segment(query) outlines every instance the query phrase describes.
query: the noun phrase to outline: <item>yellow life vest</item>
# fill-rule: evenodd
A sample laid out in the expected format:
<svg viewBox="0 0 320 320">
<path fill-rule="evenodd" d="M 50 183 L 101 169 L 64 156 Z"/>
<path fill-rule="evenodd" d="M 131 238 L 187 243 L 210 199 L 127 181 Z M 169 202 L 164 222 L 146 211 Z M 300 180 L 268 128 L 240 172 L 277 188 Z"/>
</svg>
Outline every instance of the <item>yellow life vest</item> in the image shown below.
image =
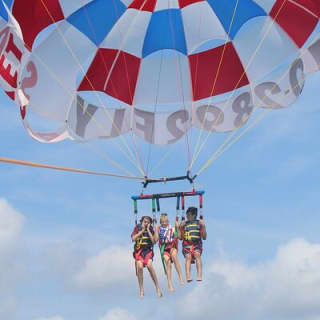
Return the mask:
<svg viewBox="0 0 320 320">
<path fill-rule="evenodd" d="M 137 250 L 141 248 L 152 247 L 153 245 L 153 244 L 150 237 L 148 233 L 148 231 L 145 231 L 136 241 L 135 247 Z M 140 223 L 137 227 L 138 227 L 138 231 L 139 233 L 142 229 L 142 227 Z M 152 231 L 154 229 L 151 229 L 151 233 Z"/>
<path fill-rule="evenodd" d="M 200 223 L 199 220 L 196 220 L 192 221 L 187 221 L 185 225 L 184 232 L 184 240 L 188 241 L 189 242 L 197 242 L 201 241 L 200 227 Z"/>
</svg>

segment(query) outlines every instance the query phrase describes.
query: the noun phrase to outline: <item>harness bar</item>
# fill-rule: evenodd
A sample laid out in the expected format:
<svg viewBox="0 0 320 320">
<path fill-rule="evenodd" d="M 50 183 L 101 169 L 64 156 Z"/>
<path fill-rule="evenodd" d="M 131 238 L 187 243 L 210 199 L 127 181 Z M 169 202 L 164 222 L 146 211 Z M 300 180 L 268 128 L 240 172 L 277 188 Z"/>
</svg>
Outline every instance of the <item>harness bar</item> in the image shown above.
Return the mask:
<svg viewBox="0 0 320 320">
<path fill-rule="evenodd" d="M 157 183 L 162 182 L 164 183 L 172 181 L 185 180 L 187 180 L 191 183 L 189 184 L 193 184 L 195 179 L 198 176 L 196 175 L 192 176 L 194 177 L 190 177 L 190 173 L 188 170 L 187 173 L 185 176 L 169 177 L 165 177 L 157 179 L 149 179 L 146 175 L 143 183 L 142 181 L 143 187 L 144 188 L 146 188 L 149 183 Z"/>
<path fill-rule="evenodd" d="M 198 190 L 200 191 L 182 192 L 163 193 L 157 194 L 143 194 L 136 196 L 132 196 L 131 199 L 133 200 L 137 200 L 156 199 L 167 198 L 178 197 L 197 196 L 197 195 L 201 196 L 206 192 L 202 190 Z"/>
</svg>

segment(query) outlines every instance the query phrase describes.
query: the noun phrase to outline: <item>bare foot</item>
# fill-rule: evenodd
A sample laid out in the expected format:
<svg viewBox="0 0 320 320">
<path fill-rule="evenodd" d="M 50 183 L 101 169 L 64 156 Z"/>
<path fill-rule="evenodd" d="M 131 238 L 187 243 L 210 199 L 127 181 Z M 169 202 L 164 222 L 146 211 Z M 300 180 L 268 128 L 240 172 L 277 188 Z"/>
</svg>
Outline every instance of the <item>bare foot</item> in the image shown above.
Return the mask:
<svg viewBox="0 0 320 320">
<path fill-rule="evenodd" d="M 183 278 L 178 279 L 180 280 L 180 285 L 184 285 L 184 282 Z"/>
<path fill-rule="evenodd" d="M 157 292 L 158 297 L 162 297 L 163 296 L 160 288 L 159 289 L 158 287 Z"/>
<path fill-rule="evenodd" d="M 173 293 L 174 289 L 172 285 L 168 285 L 168 289 L 171 293 L 172 291 Z"/>
<path fill-rule="evenodd" d="M 144 297 L 144 292 L 145 291 L 141 290 L 139 296 L 142 300 Z"/>
</svg>

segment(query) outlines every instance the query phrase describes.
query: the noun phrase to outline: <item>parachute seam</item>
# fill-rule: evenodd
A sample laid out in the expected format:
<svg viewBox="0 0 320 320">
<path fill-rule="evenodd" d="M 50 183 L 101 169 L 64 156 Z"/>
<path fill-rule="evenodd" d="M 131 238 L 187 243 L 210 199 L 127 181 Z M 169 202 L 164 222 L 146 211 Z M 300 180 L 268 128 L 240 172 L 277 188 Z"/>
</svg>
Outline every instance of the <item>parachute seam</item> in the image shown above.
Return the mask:
<svg viewBox="0 0 320 320">
<path fill-rule="evenodd" d="M 144 176 L 146 176 L 146 175 L 143 162 L 141 158 L 140 153 L 137 146 L 135 138 L 132 131 L 132 127 L 131 128 L 131 132 L 130 134 L 136 158 L 139 162 L 141 170 L 142 169 Z M 112 73 L 121 51 L 123 45 L 126 41 L 126 39 L 122 36 L 120 28 L 119 27 L 119 32 L 122 39 L 122 42 L 118 51 L 117 55 L 114 60 L 112 65 L 108 73 L 108 76 L 105 83 L 105 87 L 106 87 Z M 137 11 L 138 11 L 138 14 L 136 15 L 125 36 L 129 34 L 130 27 L 131 29 L 135 23 L 135 21 L 140 14 L 141 14 L 141 10 L 144 6 L 148 0 L 144 0 L 144 1 Z M 127 63 L 125 57 L 123 57 L 124 59 L 126 73 L 129 91 L 131 99 L 132 102 L 134 98 L 134 95 L 131 94 L 130 81 L 129 83 L 128 70 Z M 133 103 L 132 105 L 132 110 L 133 114 L 134 116 L 134 112 L 135 108 Z M 113 1 L 115 10 L 118 12 L 114 0 Z M 127 11 L 128 7 L 128 5 L 126 9 Z M 132 125 L 132 121 L 131 124 Z"/>
<path fill-rule="evenodd" d="M 122 36 L 120 28 L 119 27 L 119 32 L 121 39 L 122 37 L 122 42 L 120 47 L 118 50 L 117 54 L 109 71 L 108 73 L 104 58 L 101 52 L 100 53 L 102 59 L 104 63 L 105 69 L 108 75 L 104 85 L 104 90 L 106 90 L 107 85 L 110 79 L 111 83 L 111 84 L 117 95 L 117 89 L 114 85 L 112 80 L 110 78 L 114 68 L 119 56 L 120 56 L 122 46 L 126 41 L 125 36 L 129 34 L 129 31 L 133 26 L 135 21 L 140 14 L 142 12 L 140 11 L 145 4 L 147 0 L 145 0 L 140 7 L 136 16 L 129 29 L 125 35 L 124 37 Z M 145 176 L 145 172 L 143 163 L 140 156 L 138 149 L 136 145 L 136 142 L 133 135 L 132 130 L 131 131 L 131 138 L 133 142 L 133 149 L 134 147 L 135 156 L 139 163 L 140 168 L 144 176 Z M 123 57 L 124 60 L 127 79 L 130 96 L 131 97 L 131 101 L 133 101 L 133 97 L 131 93 L 130 84 L 128 77 L 128 70 L 125 57 Z M 113 0 L 114 7 L 116 12 L 118 13 L 118 9 Z M 120 100 L 119 102 L 119 107 L 120 105 Z M 126 11 L 128 8 L 127 6 Z M 133 109 L 134 111 L 134 106 Z"/>
<path fill-rule="evenodd" d="M 288 2 L 290 2 L 300 8 L 316 18 L 319 19 L 319 17 L 314 13 L 307 8 L 302 6 L 302 5 L 293 0 L 288 0 Z"/>
<path fill-rule="evenodd" d="M 152 172 L 161 166 L 161 165 L 164 161 L 164 160 L 168 158 L 169 154 L 173 152 L 175 148 L 171 148 L 171 149 L 164 154 L 164 155 L 152 169 L 151 172 Z M 191 113 L 190 119 L 189 121 L 191 122 L 190 135 L 190 143 L 189 141 L 190 145 L 192 140 L 193 134 L 193 113 L 194 103 L 195 105 L 194 99 L 192 99 L 190 111 Z M 201 15 L 199 20 L 198 31 L 198 43 L 200 39 L 200 30 L 202 23 L 202 18 L 201 20 L 202 12 L 201 10 Z M 190 66 L 189 68 L 190 80 L 191 88 L 193 88 L 193 85 L 190 69 Z M 197 73 L 199 57 L 197 55 L 196 68 L 196 77 L 197 78 Z M 188 161 L 188 168 L 190 165 L 190 158 Z M 192 98 L 193 96 L 193 89 L 192 90 Z M 185 27 L 183 24 L 184 30 L 185 32 Z M 197 80 L 196 78 L 195 81 L 194 82 L 195 84 Z"/>
<path fill-rule="evenodd" d="M 161 60 L 159 73 L 157 87 L 157 93 L 155 102 L 154 113 L 156 112 L 157 107 L 158 103 L 158 99 L 160 84 L 160 80 L 162 71 L 163 55 L 163 50 L 161 53 Z M 151 150 L 152 146 L 150 143 L 148 152 L 147 169 L 147 177 L 148 175 L 149 167 L 149 163 L 151 156 Z M 154 121 L 152 128 L 152 140 L 154 139 L 155 123 Z"/>
<path fill-rule="evenodd" d="M 88 81 L 88 82 L 92 88 L 93 90 L 94 88 L 91 82 L 86 76 L 84 70 L 75 55 L 73 51 L 64 37 L 61 33 L 61 32 L 57 25 L 55 23 L 55 26 L 60 35 L 64 41 L 66 45 L 74 59 L 78 64 L 78 65 Z M 112 144 L 113 144 L 119 148 L 119 149 L 135 167 L 139 169 L 138 167 L 130 157 L 124 152 L 120 146 L 113 141 L 112 140 Z M 85 113 L 94 120 L 94 122 L 98 124 L 101 128 L 105 128 L 94 118 L 93 118 L 91 114 L 80 105 L 84 113 Z M 55 22 L 50 12 L 47 7 L 43 2 L 43 0 L 41 0 L 42 3 L 53 22 Z M 121 136 L 121 139 L 124 144 L 129 152 L 130 156 L 132 156 L 131 152 L 132 152 Z M 103 106 L 105 107 L 105 106 L 97 92 L 96 95 Z M 110 121 L 112 122 L 112 120 L 108 112 L 107 111 L 107 115 Z M 47 70 L 53 74 L 54 74 L 53 70 L 52 72 L 47 66 Z M 120 133 L 119 128 L 115 125 L 116 130 Z M 73 96 L 73 92 L 69 95 Z M 42 63 L 45 65 L 44 61 Z"/>
<path fill-rule="evenodd" d="M 86 8 L 84 7 L 86 15 L 87 20 L 93 34 L 95 38 L 96 42 L 98 42 L 97 40 L 96 33 L 93 27 L 90 19 L 87 12 Z M 136 149 L 135 140 L 133 145 L 136 158 L 137 159 L 138 159 L 140 164 L 140 168 L 142 169 L 144 176 L 144 172 L 143 165 L 140 158 L 139 154 Z M 99 54 L 104 66 L 104 68 L 106 71 L 106 73 L 110 74 L 111 70 L 109 73 L 108 72 L 105 60 L 101 51 L 99 50 L 98 49 L 98 54 Z M 110 80 L 110 84 L 111 82 L 112 87 L 118 97 L 117 88 L 114 84 L 114 83 L 111 78 Z M 106 112 L 105 108 L 103 108 L 103 111 L 106 115 Z M 114 3 L 114 7 L 117 12 L 117 8 Z M 119 30 L 120 36 L 122 37 L 120 29 Z M 112 121 L 112 125 L 115 127 L 116 127 L 113 122 Z M 119 102 L 119 107 L 121 107 L 120 100 Z M 130 84 L 128 80 L 128 86 L 130 87 Z M 125 63 L 126 65 L 126 61 L 124 58 Z M 127 65 L 126 67 L 126 72 L 127 70 Z M 103 89 L 106 90 L 106 88 Z M 107 116 L 108 118 L 108 113 Z M 129 89 L 130 92 L 130 88 Z"/>
<path fill-rule="evenodd" d="M 185 106 L 183 89 L 182 80 L 181 63 L 180 65 L 179 55 L 177 51 L 175 49 L 176 63 L 176 70 L 177 82 L 178 86 L 180 84 L 179 88 L 180 93 L 180 97 L 182 97 L 182 101 L 184 109 L 184 111 L 186 111 L 186 107 Z M 190 156 L 189 151 L 190 153 L 189 147 L 187 131 L 187 122 L 186 120 L 185 127 L 185 135 L 186 149 L 187 165 L 187 169 L 189 165 L 189 160 Z M 174 31 L 171 14 L 169 10 L 169 18 L 171 33 L 171 38 L 173 47 L 175 48 L 175 41 L 174 34 L 173 29 Z M 168 9 L 170 9 L 170 1 L 168 0 Z M 180 76 L 180 82 L 179 79 L 179 74 Z"/>
</svg>

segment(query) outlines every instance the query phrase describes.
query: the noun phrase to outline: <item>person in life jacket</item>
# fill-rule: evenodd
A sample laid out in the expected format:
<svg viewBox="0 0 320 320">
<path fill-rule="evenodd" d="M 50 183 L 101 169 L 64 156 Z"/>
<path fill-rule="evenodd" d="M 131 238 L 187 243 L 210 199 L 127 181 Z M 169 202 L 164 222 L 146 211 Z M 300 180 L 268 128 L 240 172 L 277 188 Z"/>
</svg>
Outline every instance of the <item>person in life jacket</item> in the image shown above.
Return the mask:
<svg viewBox="0 0 320 320">
<path fill-rule="evenodd" d="M 158 240 L 158 235 L 154 231 L 151 225 L 152 221 L 151 217 L 147 216 L 143 216 L 140 221 L 140 224 L 136 225 L 131 235 L 131 239 L 135 242 L 133 255 L 135 260 L 136 273 L 138 280 L 140 294 L 140 298 L 144 298 L 143 270 L 146 266 L 155 285 L 157 294 L 160 297 L 162 297 L 162 293 L 159 285 L 155 270 L 154 270 L 152 262 L 154 254 L 153 251 L 153 246 Z"/>
<path fill-rule="evenodd" d="M 182 221 L 180 225 L 180 230 L 181 234 L 179 239 L 182 240 L 182 252 L 185 258 L 185 269 L 187 282 L 192 282 L 191 271 L 191 263 L 196 263 L 197 275 L 197 281 L 202 281 L 202 263 L 201 259 L 202 249 L 202 240 L 206 240 L 207 234 L 205 224 L 203 219 L 197 220 L 197 207 L 189 207 L 186 213 L 187 221 Z"/>
<path fill-rule="evenodd" d="M 180 235 L 180 231 L 178 221 L 175 222 L 175 227 L 172 227 L 169 223 L 168 217 L 166 213 L 162 213 L 160 217 L 160 226 L 156 225 L 156 230 L 158 234 L 160 251 L 162 259 L 166 273 L 168 282 L 168 287 L 169 291 L 175 291 L 172 284 L 171 273 L 172 263 L 173 263 L 178 274 L 180 283 L 183 286 L 184 282 L 182 274 L 181 269 L 177 255 L 178 251 L 178 239 Z"/>
</svg>

